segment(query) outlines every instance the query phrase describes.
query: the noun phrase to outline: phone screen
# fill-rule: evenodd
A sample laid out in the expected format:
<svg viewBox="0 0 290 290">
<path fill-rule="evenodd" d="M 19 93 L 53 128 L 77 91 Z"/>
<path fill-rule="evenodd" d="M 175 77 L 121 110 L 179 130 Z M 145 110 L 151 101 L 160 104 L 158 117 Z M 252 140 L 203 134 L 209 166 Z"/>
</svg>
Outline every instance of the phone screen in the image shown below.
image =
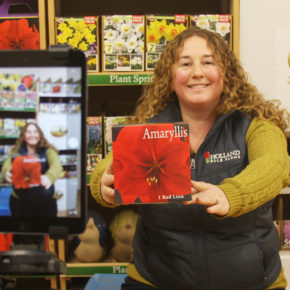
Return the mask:
<svg viewBox="0 0 290 290">
<path fill-rule="evenodd" d="M 48 52 L 35 58 L 30 54 L 25 53 L 32 61 L 24 65 L 0 66 L 0 162 L 1 172 L 0 195 L 0 222 L 2 217 L 7 217 L 8 225 L 4 230 L 9 231 L 22 231 L 23 225 L 28 225 L 28 229 L 35 231 L 47 232 L 49 226 L 66 226 L 70 228 L 70 232 L 79 232 L 77 220 L 84 221 L 85 207 L 85 172 L 84 167 L 85 145 L 85 81 L 85 73 L 82 56 L 79 65 L 76 57 L 61 57 L 59 62 L 57 53 L 52 56 Z M 43 65 L 41 63 L 42 58 L 46 58 Z M 47 58 L 54 58 L 51 62 Z M 19 228 L 17 224 L 23 224 Z"/>
</svg>

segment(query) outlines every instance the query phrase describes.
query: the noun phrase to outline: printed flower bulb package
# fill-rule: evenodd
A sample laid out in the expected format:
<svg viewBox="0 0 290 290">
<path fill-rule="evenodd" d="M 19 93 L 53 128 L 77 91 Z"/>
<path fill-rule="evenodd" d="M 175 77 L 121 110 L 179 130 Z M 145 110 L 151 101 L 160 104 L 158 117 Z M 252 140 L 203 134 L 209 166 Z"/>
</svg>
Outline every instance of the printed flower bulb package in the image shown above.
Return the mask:
<svg viewBox="0 0 290 290">
<path fill-rule="evenodd" d="M 0 110 L 8 110 L 15 111 L 13 110 L 22 111 L 28 111 L 35 112 L 37 104 L 36 100 L 37 94 L 37 80 L 33 74 L 6 74 L 0 73 Z"/>
<path fill-rule="evenodd" d="M 146 70 L 154 70 L 154 66 L 158 61 L 162 52 L 169 41 L 188 27 L 188 17 L 185 15 L 157 16 L 159 15 L 147 15 L 146 18 Z"/>
<path fill-rule="evenodd" d="M 102 131 L 102 117 L 100 116 L 89 116 L 91 117 L 87 117 L 87 165 L 86 170 L 89 171 L 93 171 L 94 169 L 97 165 L 102 159 L 103 136 Z"/>
<path fill-rule="evenodd" d="M 160 124 L 146 124 L 126 125 L 112 126 L 112 133 L 113 158 L 114 176 L 115 202 L 119 204 L 146 203 L 161 203 L 182 201 L 191 199 L 191 177 L 190 162 L 189 129 L 188 124 L 184 123 L 164 123 Z"/>
<path fill-rule="evenodd" d="M 113 15 L 109 16 L 102 16 L 102 49 L 103 71 L 144 71 L 144 32 L 145 24 L 143 15 Z"/>
<path fill-rule="evenodd" d="M 0 28 L 1 34 L 0 49 L 40 49 L 40 44 L 39 23 L 39 17 L 16 17 L 4 18 L 0 17 Z"/>
<path fill-rule="evenodd" d="M 231 31 L 232 33 L 231 24 L 231 15 L 215 14 L 199 14 L 201 15 L 196 15 L 190 16 L 190 26 L 196 26 L 202 29 L 206 29 L 216 33 L 223 37 L 231 46 Z"/>
<path fill-rule="evenodd" d="M 22 188 L 25 189 L 30 187 L 39 186 L 41 183 L 41 159 L 36 155 L 26 155 L 22 156 L 16 156 L 12 158 L 12 174 L 13 172 L 12 182 L 14 186 L 14 188 L 18 189 Z"/>
<path fill-rule="evenodd" d="M 56 43 L 58 44 L 67 45 L 71 47 L 76 48 L 84 52 L 86 56 L 87 61 L 87 65 L 88 71 L 99 72 L 99 49 L 98 26 L 98 16 L 85 16 L 83 17 L 56 17 Z"/>
</svg>

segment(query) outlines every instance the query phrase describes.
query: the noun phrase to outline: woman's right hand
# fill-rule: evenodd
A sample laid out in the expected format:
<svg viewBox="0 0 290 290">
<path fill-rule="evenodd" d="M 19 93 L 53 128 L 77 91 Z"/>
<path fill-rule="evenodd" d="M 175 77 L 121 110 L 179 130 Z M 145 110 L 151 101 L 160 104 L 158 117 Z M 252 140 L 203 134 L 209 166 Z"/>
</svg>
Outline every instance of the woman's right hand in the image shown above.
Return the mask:
<svg viewBox="0 0 290 290">
<path fill-rule="evenodd" d="M 101 179 L 101 194 L 104 201 L 111 204 L 115 204 L 115 200 L 114 181 L 113 163 L 111 160 L 111 162 L 104 172 Z"/>
<path fill-rule="evenodd" d="M 12 183 L 12 173 L 11 169 L 10 169 L 6 171 L 5 176 L 5 181 L 8 183 Z"/>
</svg>

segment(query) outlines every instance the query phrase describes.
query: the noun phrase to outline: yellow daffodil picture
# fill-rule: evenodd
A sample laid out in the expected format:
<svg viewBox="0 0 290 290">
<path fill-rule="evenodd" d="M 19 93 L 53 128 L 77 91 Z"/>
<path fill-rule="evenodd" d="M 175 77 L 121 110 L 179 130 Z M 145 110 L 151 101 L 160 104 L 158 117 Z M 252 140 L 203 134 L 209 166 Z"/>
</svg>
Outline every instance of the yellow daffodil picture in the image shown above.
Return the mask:
<svg viewBox="0 0 290 290">
<path fill-rule="evenodd" d="M 173 39 L 177 35 L 187 28 L 188 21 L 186 15 L 161 16 L 152 15 L 148 15 L 146 18 L 146 70 L 153 70 L 155 65 L 159 59 L 160 55 L 167 43 Z"/>
<path fill-rule="evenodd" d="M 84 52 L 87 58 L 88 70 L 93 71 L 98 71 L 98 41 L 97 37 L 98 23 L 98 18 L 94 16 L 86 16 L 84 17 L 71 17 L 63 18 L 65 17 L 60 17 L 56 19 L 56 41 L 58 44 L 67 45 L 71 47 L 76 48 Z"/>
</svg>

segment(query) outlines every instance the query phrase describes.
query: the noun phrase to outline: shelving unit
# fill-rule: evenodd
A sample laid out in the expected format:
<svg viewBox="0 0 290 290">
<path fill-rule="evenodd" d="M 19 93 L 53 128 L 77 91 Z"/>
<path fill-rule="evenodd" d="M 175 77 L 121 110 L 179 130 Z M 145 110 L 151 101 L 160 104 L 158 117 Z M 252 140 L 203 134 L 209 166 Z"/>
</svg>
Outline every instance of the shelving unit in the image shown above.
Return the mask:
<svg viewBox="0 0 290 290">
<path fill-rule="evenodd" d="M 175 2 L 170 2 L 163 0 L 157 3 L 153 0 L 149 0 L 144 2 L 139 2 L 131 0 L 127 1 L 125 6 L 119 1 L 106 1 L 101 3 L 94 1 L 83 1 L 80 5 L 79 1 L 73 0 L 48 0 L 47 10 L 48 14 L 49 45 L 55 45 L 55 25 L 54 21 L 55 17 L 63 17 L 92 16 L 121 14 L 125 15 L 132 14 L 140 15 L 151 14 L 167 15 L 174 14 L 231 14 L 233 17 L 232 35 L 233 41 L 233 50 L 238 56 L 239 50 L 239 0 L 224 0 L 214 1 L 208 0 L 202 1 L 196 0 L 189 2 L 186 0 L 180 0 L 177 7 Z M 88 73 L 88 116 L 122 116 L 133 114 L 136 104 L 138 98 L 141 94 L 143 85 L 150 83 L 153 73 L 150 71 L 142 72 L 108 72 Z M 77 277 L 90 276 L 95 273 L 126 273 L 127 263 L 95 263 L 91 264 L 83 263 L 77 264 L 67 263 L 68 273 L 65 275 L 61 275 L 60 280 L 61 289 L 66 289 L 66 279 Z M 64 250 L 64 243 L 59 244 L 60 256 L 65 261 Z"/>
</svg>

